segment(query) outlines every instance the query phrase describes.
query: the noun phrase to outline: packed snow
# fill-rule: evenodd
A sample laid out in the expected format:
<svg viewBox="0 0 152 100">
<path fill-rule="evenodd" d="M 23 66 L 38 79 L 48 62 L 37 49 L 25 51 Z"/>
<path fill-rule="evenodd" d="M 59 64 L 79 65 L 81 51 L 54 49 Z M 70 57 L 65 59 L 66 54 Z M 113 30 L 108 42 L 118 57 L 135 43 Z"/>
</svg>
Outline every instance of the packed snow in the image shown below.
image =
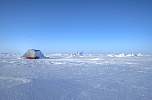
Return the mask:
<svg viewBox="0 0 152 100">
<path fill-rule="evenodd" d="M 119 54 L 89 54 L 77 53 L 71 54 L 63 53 L 49 54 L 45 55 L 50 59 L 22 59 L 20 54 L 4 53 L 0 53 L 0 100 L 152 100 L 152 55 L 145 55 L 140 53 L 134 54 L 127 54 L 123 53 Z"/>
</svg>

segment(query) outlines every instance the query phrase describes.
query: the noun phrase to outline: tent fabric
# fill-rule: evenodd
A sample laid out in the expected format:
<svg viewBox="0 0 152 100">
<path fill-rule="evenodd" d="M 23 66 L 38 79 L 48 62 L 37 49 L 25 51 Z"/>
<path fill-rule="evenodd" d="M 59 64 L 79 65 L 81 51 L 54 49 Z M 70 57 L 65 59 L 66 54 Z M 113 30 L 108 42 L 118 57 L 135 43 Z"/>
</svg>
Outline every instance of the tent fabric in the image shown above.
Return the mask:
<svg viewBox="0 0 152 100">
<path fill-rule="evenodd" d="M 41 51 L 40 50 L 30 49 L 23 55 L 24 58 L 31 59 L 40 59 L 45 58 L 45 57 Z"/>
</svg>

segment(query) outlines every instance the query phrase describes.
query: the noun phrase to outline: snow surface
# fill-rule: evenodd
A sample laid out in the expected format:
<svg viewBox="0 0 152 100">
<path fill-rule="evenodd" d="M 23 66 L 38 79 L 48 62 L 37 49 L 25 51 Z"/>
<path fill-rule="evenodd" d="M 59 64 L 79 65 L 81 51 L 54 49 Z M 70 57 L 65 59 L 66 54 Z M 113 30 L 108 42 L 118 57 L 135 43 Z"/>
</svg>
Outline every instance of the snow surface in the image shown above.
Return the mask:
<svg viewBox="0 0 152 100">
<path fill-rule="evenodd" d="M 98 54 L 94 55 L 93 54 L 89 54 L 82 56 L 73 56 L 69 54 L 53 54 L 47 55 L 51 59 L 32 59 L 32 60 L 20 58 L 20 55 L 7 53 L 0 53 L 0 100 L 151 100 L 152 98 L 152 56 L 125 56 L 125 58 L 123 54 L 118 56 L 111 56 L 102 54 Z M 115 53 L 110 55 L 116 55 Z"/>
</svg>

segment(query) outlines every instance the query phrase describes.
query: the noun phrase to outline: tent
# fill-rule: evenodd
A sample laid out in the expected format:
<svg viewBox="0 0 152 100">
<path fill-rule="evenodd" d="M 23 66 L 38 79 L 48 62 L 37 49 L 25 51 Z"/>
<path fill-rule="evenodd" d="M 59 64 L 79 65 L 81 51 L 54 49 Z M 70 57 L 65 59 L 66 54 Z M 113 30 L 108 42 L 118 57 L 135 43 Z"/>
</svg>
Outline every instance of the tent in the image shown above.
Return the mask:
<svg viewBox="0 0 152 100">
<path fill-rule="evenodd" d="M 41 51 L 40 50 L 30 49 L 23 55 L 23 58 L 30 59 L 40 59 L 45 58 L 45 57 Z"/>
</svg>

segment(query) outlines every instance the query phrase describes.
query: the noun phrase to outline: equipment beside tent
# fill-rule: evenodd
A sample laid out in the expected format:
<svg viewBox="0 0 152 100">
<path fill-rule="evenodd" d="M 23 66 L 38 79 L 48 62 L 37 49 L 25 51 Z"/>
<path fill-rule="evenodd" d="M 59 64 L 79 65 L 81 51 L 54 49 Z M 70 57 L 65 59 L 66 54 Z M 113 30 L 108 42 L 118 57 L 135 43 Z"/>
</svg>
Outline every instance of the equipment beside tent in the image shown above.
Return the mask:
<svg viewBox="0 0 152 100">
<path fill-rule="evenodd" d="M 30 59 L 40 59 L 45 58 L 45 57 L 41 51 L 40 50 L 30 49 L 23 55 L 23 58 Z"/>
</svg>

